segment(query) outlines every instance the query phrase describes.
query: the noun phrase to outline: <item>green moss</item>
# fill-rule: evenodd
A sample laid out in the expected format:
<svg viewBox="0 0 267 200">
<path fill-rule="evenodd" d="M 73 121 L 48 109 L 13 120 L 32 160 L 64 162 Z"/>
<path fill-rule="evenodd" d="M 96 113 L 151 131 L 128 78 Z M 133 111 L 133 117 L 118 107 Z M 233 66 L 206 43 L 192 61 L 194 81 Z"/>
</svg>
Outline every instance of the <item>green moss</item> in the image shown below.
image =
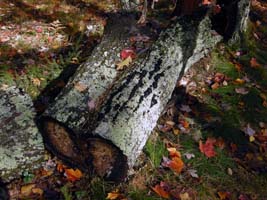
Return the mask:
<svg viewBox="0 0 267 200">
<path fill-rule="evenodd" d="M 153 139 L 155 138 L 150 138 L 147 142 L 144 149 L 144 152 L 147 154 L 154 166 L 154 167 L 158 167 L 160 165 L 162 157 L 168 155 L 166 148 L 162 141 L 161 142 L 160 138 L 156 138 L 156 140 Z"/>
<path fill-rule="evenodd" d="M 224 74 L 229 77 L 234 78 L 232 79 L 239 78 L 239 74 L 235 67 L 236 66 L 232 63 L 226 58 L 222 55 L 215 51 L 213 51 L 211 57 L 212 55 L 212 60 L 211 62 L 212 66 L 215 70 Z"/>
<path fill-rule="evenodd" d="M 62 192 L 64 199 L 65 200 L 72 200 L 73 198 L 69 190 L 69 187 L 66 185 L 64 185 L 64 186 L 60 188 L 61 193 Z"/>
<path fill-rule="evenodd" d="M 148 192 L 142 191 L 134 190 L 136 191 L 130 191 L 130 194 L 129 192 L 128 197 L 130 197 L 130 199 L 135 200 L 161 200 L 162 198 L 154 196 L 150 196 L 146 193 Z"/>
</svg>

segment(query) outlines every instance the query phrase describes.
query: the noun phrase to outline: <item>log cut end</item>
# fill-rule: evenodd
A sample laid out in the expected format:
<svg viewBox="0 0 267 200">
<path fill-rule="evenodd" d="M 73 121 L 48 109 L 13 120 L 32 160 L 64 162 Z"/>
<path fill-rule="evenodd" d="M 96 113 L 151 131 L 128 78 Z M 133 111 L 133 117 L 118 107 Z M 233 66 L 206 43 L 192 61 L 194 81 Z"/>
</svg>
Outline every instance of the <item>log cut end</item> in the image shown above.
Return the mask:
<svg viewBox="0 0 267 200">
<path fill-rule="evenodd" d="M 125 179 L 127 175 L 128 166 L 127 163 L 127 159 L 119 149 L 114 145 L 110 142 L 102 138 L 98 137 L 90 136 L 85 138 L 79 137 L 72 130 L 67 127 L 62 123 L 57 121 L 52 118 L 46 117 L 42 117 L 39 121 L 39 127 L 43 135 L 47 149 L 53 154 L 59 158 L 68 165 L 72 167 L 77 167 L 86 172 L 88 172 L 93 175 L 94 174 L 109 180 L 114 181 L 121 181 Z"/>
</svg>

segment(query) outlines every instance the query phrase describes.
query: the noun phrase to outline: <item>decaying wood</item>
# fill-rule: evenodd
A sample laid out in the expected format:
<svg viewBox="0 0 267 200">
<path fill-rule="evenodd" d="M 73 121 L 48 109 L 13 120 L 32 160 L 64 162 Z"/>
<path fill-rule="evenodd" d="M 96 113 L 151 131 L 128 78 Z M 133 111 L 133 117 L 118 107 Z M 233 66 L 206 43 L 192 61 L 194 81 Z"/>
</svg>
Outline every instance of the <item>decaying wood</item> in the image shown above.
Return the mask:
<svg viewBox="0 0 267 200">
<path fill-rule="evenodd" d="M 34 123 L 35 114 L 32 101 L 29 95 L 26 94 L 22 91 L 14 86 L 13 87 L 3 88 L 0 89 L 0 158 L 0 177 L 3 181 L 7 181 L 20 176 L 24 170 L 40 167 L 41 162 L 44 161 L 44 150 L 43 141 L 41 135 L 36 126 L 35 121 Z"/>
</svg>

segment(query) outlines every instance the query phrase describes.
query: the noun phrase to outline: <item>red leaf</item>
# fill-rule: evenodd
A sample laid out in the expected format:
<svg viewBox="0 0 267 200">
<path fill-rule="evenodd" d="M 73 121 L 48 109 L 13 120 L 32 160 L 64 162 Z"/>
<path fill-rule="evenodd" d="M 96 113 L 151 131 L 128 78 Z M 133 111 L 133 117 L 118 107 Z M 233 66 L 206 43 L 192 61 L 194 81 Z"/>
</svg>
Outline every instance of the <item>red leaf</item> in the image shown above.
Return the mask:
<svg viewBox="0 0 267 200">
<path fill-rule="evenodd" d="M 199 148 L 202 153 L 206 155 L 206 157 L 210 158 L 216 156 L 216 152 L 214 150 L 214 146 L 216 142 L 216 139 L 212 138 L 208 138 L 205 144 L 204 145 L 200 139 L 199 144 Z"/>
<path fill-rule="evenodd" d="M 133 60 L 136 56 L 136 54 L 133 48 L 126 48 L 122 50 L 120 54 L 120 58 L 123 60 L 124 60 L 129 57 L 131 57 Z"/>
</svg>

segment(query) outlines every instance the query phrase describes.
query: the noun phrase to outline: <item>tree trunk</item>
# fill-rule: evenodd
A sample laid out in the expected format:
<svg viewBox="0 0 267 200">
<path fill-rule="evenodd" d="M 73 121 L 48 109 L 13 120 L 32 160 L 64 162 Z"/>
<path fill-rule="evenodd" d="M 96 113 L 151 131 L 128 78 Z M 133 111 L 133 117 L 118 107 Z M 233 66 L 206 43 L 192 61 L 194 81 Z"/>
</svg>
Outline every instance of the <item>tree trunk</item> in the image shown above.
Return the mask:
<svg viewBox="0 0 267 200">
<path fill-rule="evenodd" d="M 62 157 L 68 157 L 67 159 L 85 166 L 88 159 L 82 160 L 78 155 L 86 155 L 88 150 L 89 152 L 91 161 L 97 159 L 98 172 L 95 168 L 96 173 L 103 175 L 115 174 L 117 164 L 114 160 L 109 168 L 105 167 L 108 171 L 103 170 L 99 172 L 103 164 L 105 159 L 99 159 L 99 153 L 91 154 L 97 149 L 101 150 L 101 145 L 94 146 L 94 150 L 90 150 L 90 145 L 83 144 L 89 141 L 92 135 L 105 139 L 98 139 L 103 144 L 108 141 L 115 146 L 116 152 L 115 154 L 122 158 L 126 158 L 124 164 L 120 164 L 120 170 L 126 172 L 128 167 L 132 167 L 143 148 L 160 115 L 168 101 L 176 84 L 177 80 L 189 67 L 200 59 L 222 39 L 219 35 L 213 35 L 210 30 L 211 24 L 208 16 L 201 19 L 190 19 L 182 18 L 178 20 L 176 24 L 162 33 L 157 41 L 152 47 L 150 53 L 143 58 L 138 59 L 128 72 L 116 79 L 115 62 L 118 51 L 117 47 L 121 47 L 121 36 L 116 33 L 115 28 L 111 27 L 114 32 L 107 31 L 107 35 L 108 41 L 113 41 L 114 35 L 120 38 L 114 42 L 105 43 L 106 39 L 102 41 L 106 44 L 100 44 L 86 64 L 80 67 L 74 77 L 68 84 L 65 89 L 56 100 L 55 104 L 48 108 L 40 122 L 46 139 L 48 137 L 49 148 L 54 152 Z M 66 156 L 65 150 L 58 148 L 55 139 L 63 137 L 54 137 L 58 129 L 63 129 L 64 135 L 69 135 L 69 140 L 73 141 L 73 135 L 84 139 L 75 139 L 80 142 L 79 153 L 75 154 L 76 159 L 72 159 L 72 153 Z M 97 112 L 92 112 L 88 106 L 88 102 L 97 105 L 95 111 Z M 47 128 L 48 125 L 59 128 Z M 112 154 L 108 152 L 103 158 Z M 131 20 L 125 19 L 128 23 Z M 51 144 L 51 137 L 54 141 Z M 72 142 L 66 142 L 67 145 Z"/>
<path fill-rule="evenodd" d="M 44 161 L 44 150 L 43 141 L 41 135 L 38 130 L 35 124 L 34 119 L 35 115 L 32 102 L 30 97 L 15 87 L 9 87 L 0 89 L 0 139 L 0 178 L 5 182 L 12 179 L 20 176 L 24 170 L 32 169 L 39 167 L 42 161 Z"/>
</svg>

